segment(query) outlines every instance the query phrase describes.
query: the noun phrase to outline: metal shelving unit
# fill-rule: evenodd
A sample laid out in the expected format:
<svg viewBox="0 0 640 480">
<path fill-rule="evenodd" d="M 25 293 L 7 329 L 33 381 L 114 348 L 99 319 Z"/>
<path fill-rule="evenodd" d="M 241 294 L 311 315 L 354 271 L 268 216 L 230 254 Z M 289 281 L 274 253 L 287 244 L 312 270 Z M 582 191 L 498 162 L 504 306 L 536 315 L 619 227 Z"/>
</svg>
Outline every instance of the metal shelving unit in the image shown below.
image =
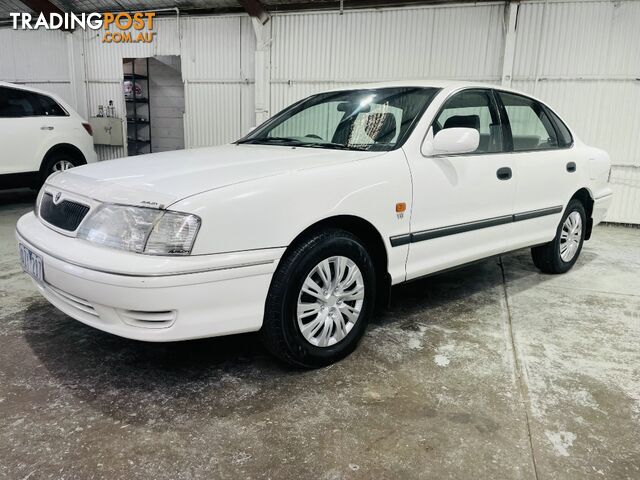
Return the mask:
<svg viewBox="0 0 640 480">
<path fill-rule="evenodd" d="M 143 60 L 141 59 L 125 59 L 125 63 L 131 63 L 131 73 L 124 74 L 124 79 L 132 82 L 132 97 L 125 97 L 125 102 L 127 106 L 127 137 L 129 155 L 136 155 L 152 152 L 151 139 L 151 126 L 149 96 L 149 80 L 147 75 L 136 73 L 136 60 Z M 136 91 L 136 83 L 146 83 L 146 97 L 137 97 L 135 93 Z M 144 59 L 146 62 L 146 71 L 148 74 L 148 59 Z M 144 114 L 146 109 L 146 119 L 141 118 L 140 114 Z"/>
</svg>

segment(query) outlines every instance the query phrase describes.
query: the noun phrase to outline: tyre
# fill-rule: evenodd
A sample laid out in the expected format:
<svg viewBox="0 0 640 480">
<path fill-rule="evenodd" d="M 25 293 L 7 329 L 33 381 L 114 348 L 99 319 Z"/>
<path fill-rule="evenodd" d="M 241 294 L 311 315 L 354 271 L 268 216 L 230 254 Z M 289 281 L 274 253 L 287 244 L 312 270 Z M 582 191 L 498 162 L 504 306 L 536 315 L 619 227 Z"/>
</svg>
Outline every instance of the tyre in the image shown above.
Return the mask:
<svg viewBox="0 0 640 480">
<path fill-rule="evenodd" d="M 586 229 L 586 215 L 583 203 L 576 199 L 572 199 L 568 205 L 557 229 L 555 238 L 551 242 L 531 249 L 532 258 L 534 263 L 542 272 L 555 274 L 564 273 L 571 269 L 579 257 L 584 241 Z"/>
<path fill-rule="evenodd" d="M 301 242 L 284 257 L 273 277 L 267 299 L 261 335 L 264 344 L 272 354 L 291 365 L 308 368 L 321 367 L 342 359 L 354 350 L 363 334 L 374 309 L 376 292 L 376 277 L 373 262 L 366 248 L 358 238 L 343 230 L 331 229 L 312 235 Z"/>
<path fill-rule="evenodd" d="M 59 171 L 64 171 L 87 163 L 78 155 L 66 150 L 59 150 L 48 155 L 43 162 L 40 172 L 37 188 L 40 187 L 52 173 Z"/>
</svg>

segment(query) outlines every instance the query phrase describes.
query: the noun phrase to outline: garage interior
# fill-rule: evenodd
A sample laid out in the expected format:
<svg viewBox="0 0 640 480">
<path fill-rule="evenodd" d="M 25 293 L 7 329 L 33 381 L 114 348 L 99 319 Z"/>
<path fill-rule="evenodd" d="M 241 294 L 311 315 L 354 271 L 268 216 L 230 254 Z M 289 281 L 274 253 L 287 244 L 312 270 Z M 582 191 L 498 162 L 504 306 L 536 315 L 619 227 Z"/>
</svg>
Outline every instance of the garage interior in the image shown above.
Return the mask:
<svg viewBox="0 0 640 480">
<path fill-rule="evenodd" d="M 597 226 L 574 269 L 559 277 L 539 273 L 527 249 L 394 288 L 390 307 L 377 313 L 357 352 L 334 366 L 312 371 L 295 371 L 274 361 L 253 334 L 172 344 L 146 344 L 116 337 L 89 328 L 61 313 L 42 299 L 20 267 L 13 233 L 18 217 L 32 209 L 36 193 L 26 190 L 0 191 L 0 477 L 13 478 L 353 478 L 640 479 L 640 126 L 640 1 L 627 0 L 545 0 L 457 2 L 377 1 L 195 0 L 146 2 L 59 0 L 44 2 L 5 0 L 0 2 L 0 80 L 32 86 L 58 94 L 87 119 L 112 99 L 126 139 L 149 141 L 145 151 L 167 151 L 228 143 L 298 99 L 336 86 L 390 79 L 439 78 L 476 81 L 512 87 L 536 96 L 551 104 L 585 142 L 605 149 L 612 158 L 610 181 L 615 197 L 605 225 Z M 15 31 L 5 21 L 12 10 L 36 13 L 43 4 L 63 12 L 158 10 L 153 43 L 106 45 L 91 31 Z M 122 84 L 134 64 L 149 102 L 133 116 Z M 95 145 L 100 161 L 136 154 L 138 147 L 123 141 L 121 145 Z"/>
</svg>

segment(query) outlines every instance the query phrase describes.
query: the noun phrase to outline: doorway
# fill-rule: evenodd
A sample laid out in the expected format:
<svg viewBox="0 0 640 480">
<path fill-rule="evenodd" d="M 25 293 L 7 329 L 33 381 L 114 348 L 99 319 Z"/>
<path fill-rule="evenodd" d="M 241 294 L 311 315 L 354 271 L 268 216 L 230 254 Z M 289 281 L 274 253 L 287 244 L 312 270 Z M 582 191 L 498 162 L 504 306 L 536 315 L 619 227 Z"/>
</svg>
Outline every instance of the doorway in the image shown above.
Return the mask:
<svg viewBox="0 0 640 480">
<path fill-rule="evenodd" d="M 129 156 L 151 153 L 184 149 L 184 120 L 185 106 L 184 85 L 181 73 L 180 56 L 155 56 L 155 57 L 132 59 L 124 59 L 124 93 L 127 110 L 127 143 Z"/>
</svg>

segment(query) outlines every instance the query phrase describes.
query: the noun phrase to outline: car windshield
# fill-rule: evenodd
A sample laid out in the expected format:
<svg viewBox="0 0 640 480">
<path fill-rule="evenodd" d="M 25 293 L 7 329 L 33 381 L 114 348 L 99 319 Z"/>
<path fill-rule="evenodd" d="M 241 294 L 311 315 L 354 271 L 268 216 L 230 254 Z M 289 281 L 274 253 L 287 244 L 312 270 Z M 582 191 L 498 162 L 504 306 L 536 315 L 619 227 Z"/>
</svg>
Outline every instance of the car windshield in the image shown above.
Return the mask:
<svg viewBox="0 0 640 480">
<path fill-rule="evenodd" d="M 414 87 L 395 87 L 374 89 L 341 91 L 324 93 L 312 96 L 287 108 L 257 128 L 237 143 L 279 145 L 351 150 L 365 150 L 384 151 L 391 150 L 401 145 L 438 90 L 434 88 Z"/>
</svg>

